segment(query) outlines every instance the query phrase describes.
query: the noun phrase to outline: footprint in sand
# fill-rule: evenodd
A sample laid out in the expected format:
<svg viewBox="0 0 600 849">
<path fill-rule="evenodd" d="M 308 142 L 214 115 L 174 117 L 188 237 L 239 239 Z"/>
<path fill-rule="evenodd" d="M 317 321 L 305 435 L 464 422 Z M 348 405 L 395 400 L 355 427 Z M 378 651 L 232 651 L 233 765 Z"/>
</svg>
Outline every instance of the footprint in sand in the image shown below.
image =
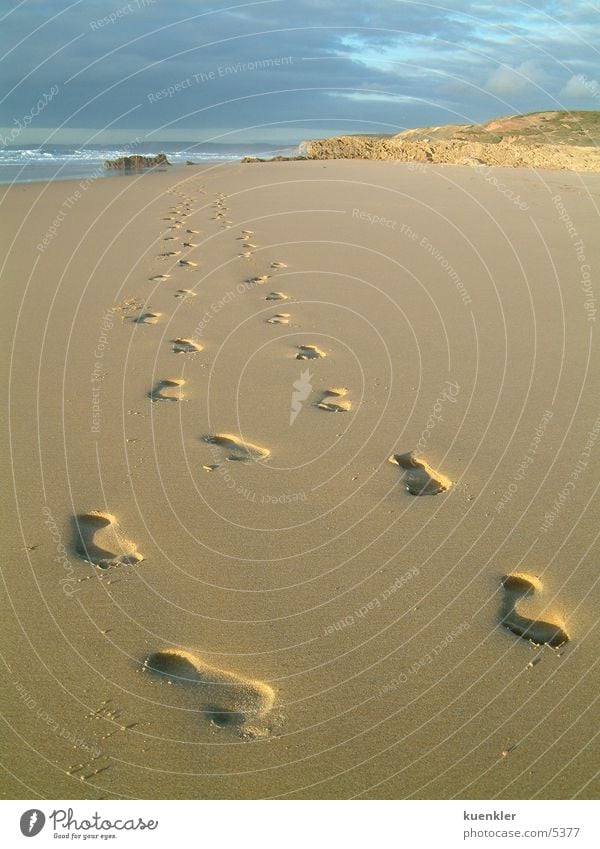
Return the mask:
<svg viewBox="0 0 600 849">
<path fill-rule="evenodd" d="M 182 649 L 170 648 L 150 654 L 144 662 L 144 669 L 155 673 L 171 683 L 195 686 L 203 714 L 210 722 L 219 727 L 229 727 L 237 729 L 244 735 L 252 736 L 266 733 L 267 729 L 260 726 L 260 722 L 266 718 L 273 708 L 275 701 L 275 694 L 272 688 L 264 682 L 246 678 L 225 670 L 209 665 L 200 657 Z"/>
<path fill-rule="evenodd" d="M 276 262 L 272 262 L 270 267 L 273 269 L 281 269 L 286 268 L 288 267 L 286 263 L 278 261 L 274 261 Z"/>
<path fill-rule="evenodd" d="M 423 459 L 418 459 L 414 451 L 403 454 L 395 454 L 390 457 L 389 461 L 398 465 L 403 471 L 403 482 L 408 492 L 414 495 L 434 495 L 448 490 L 452 485 L 452 481 L 448 478 L 435 470 Z"/>
<path fill-rule="evenodd" d="M 302 360 L 323 358 L 326 356 L 325 353 L 315 346 L 311 345 L 302 345 L 298 346 L 297 345 L 298 351 L 296 355 L 296 359 Z"/>
<path fill-rule="evenodd" d="M 261 275 L 250 278 L 247 279 L 246 282 L 252 284 L 261 284 L 265 282 L 269 279 L 269 275 Z"/>
<path fill-rule="evenodd" d="M 199 245 L 195 243 L 191 242 L 183 242 L 183 247 L 188 248 L 195 248 L 199 247 Z"/>
<path fill-rule="evenodd" d="M 168 378 L 159 381 L 149 395 L 152 401 L 179 401 L 183 400 L 183 396 L 181 388 L 186 382 L 183 378 Z"/>
<path fill-rule="evenodd" d="M 158 274 L 160 275 L 155 275 L 149 278 L 150 281 L 162 280 L 166 280 L 170 278 L 172 276 L 169 274 Z"/>
<path fill-rule="evenodd" d="M 196 353 L 203 350 L 203 346 L 191 339 L 179 337 L 172 342 L 173 346 L 172 350 L 176 353 Z"/>
<path fill-rule="evenodd" d="M 317 405 L 320 409 L 335 412 L 347 412 L 351 410 L 351 403 L 343 398 L 349 391 L 343 387 L 332 387 L 323 392 L 322 398 Z"/>
<path fill-rule="evenodd" d="M 272 316 L 266 319 L 266 323 L 273 324 L 285 325 L 289 324 L 290 314 L 286 313 L 280 313 Z"/>
<path fill-rule="evenodd" d="M 134 323 L 152 325 L 157 324 L 162 314 L 158 312 L 143 312 L 137 317 L 133 319 Z"/>
<path fill-rule="evenodd" d="M 191 290 L 187 289 L 178 289 L 174 295 L 175 298 L 184 299 L 189 298 L 196 297 L 196 293 Z"/>
<path fill-rule="evenodd" d="M 137 546 L 124 535 L 113 515 L 106 512 L 96 511 L 91 512 L 74 517 L 76 551 L 83 559 L 103 569 L 119 565 L 132 565 L 140 562 L 145 558 L 137 551 Z"/>
<path fill-rule="evenodd" d="M 186 233 L 193 235 L 202 233 L 201 232 L 201 231 L 193 229 L 186 229 Z"/>
<path fill-rule="evenodd" d="M 539 579 L 524 573 L 514 573 L 503 577 L 502 582 L 505 593 L 501 611 L 501 623 L 513 633 L 538 645 L 546 644 L 556 649 L 570 639 L 559 618 L 554 616 L 544 620 L 531 618 L 523 616 L 517 611 L 517 603 L 536 591 L 542 591 L 542 585 Z"/>
<path fill-rule="evenodd" d="M 265 300 L 272 301 L 281 300 L 285 300 L 290 299 L 288 295 L 282 292 L 273 291 L 269 293 L 265 296 Z"/>
<path fill-rule="evenodd" d="M 197 267 L 197 263 L 189 260 L 178 260 L 178 265 L 182 267 Z"/>
<path fill-rule="evenodd" d="M 162 258 L 167 258 L 177 256 L 181 254 L 181 251 L 167 251 L 169 252 L 164 252 L 158 255 Z"/>
<path fill-rule="evenodd" d="M 208 435 L 202 438 L 206 443 L 220 446 L 230 452 L 227 457 L 228 460 L 235 461 L 264 460 L 270 456 L 270 451 L 260 446 L 247 442 L 236 436 L 231 434 L 217 434 L 213 435 Z"/>
</svg>

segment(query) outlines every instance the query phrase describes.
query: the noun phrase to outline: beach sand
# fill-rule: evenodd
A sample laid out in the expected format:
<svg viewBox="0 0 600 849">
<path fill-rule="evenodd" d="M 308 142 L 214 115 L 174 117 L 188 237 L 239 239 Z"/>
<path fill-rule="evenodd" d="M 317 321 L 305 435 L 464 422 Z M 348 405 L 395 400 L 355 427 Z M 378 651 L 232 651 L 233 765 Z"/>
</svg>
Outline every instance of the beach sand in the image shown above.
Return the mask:
<svg viewBox="0 0 600 849">
<path fill-rule="evenodd" d="M 9 411 L 5 459 L 2 657 L 4 668 L 3 796 L 10 798 L 588 798 L 597 793 L 593 744 L 598 648 L 597 480 L 600 454 L 596 317 L 600 175 L 354 161 L 318 161 L 189 168 L 93 181 L 19 185 L 1 189 L 3 359 Z"/>
</svg>

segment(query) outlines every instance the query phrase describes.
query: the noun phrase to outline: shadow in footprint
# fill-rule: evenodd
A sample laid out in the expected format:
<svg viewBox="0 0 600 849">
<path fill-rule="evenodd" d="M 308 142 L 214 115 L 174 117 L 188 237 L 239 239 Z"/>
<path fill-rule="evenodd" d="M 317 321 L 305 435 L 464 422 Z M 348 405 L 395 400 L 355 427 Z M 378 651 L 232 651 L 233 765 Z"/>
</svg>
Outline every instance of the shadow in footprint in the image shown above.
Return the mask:
<svg viewBox="0 0 600 849">
<path fill-rule="evenodd" d="M 158 312 L 143 312 L 139 316 L 132 318 L 133 323 L 151 325 L 157 324 L 162 314 Z"/>
<path fill-rule="evenodd" d="M 503 577 L 504 598 L 501 610 L 501 620 L 503 625 L 516 635 L 539 645 L 546 644 L 554 648 L 561 646 L 569 640 L 569 636 L 557 617 L 554 621 L 548 620 L 533 619 L 522 615 L 517 611 L 517 604 L 522 601 L 528 596 L 542 590 L 542 585 L 538 578 L 522 573 L 515 573 Z"/>
<path fill-rule="evenodd" d="M 266 319 L 266 323 L 272 324 L 285 325 L 289 325 L 290 313 L 278 313 L 280 314 L 275 314 Z"/>
<path fill-rule="evenodd" d="M 403 473 L 402 481 L 409 493 L 416 496 L 435 495 L 448 490 L 452 484 L 451 480 L 435 470 L 423 459 L 418 459 L 414 451 L 403 454 L 395 454 L 390 457 L 389 461 L 398 465 Z"/>
<path fill-rule="evenodd" d="M 183 400 L 183 396 L 181 388 L 186 382 L 184 379 L 176 378 L 169 378 L 159 381 L 149 394 L 151 401 L 179 401 Z"/>
<path fill-rule="evenodd" d="M 228 451 L 227 459 L 231 461 L 245 461 L 254 460 L 258 461 L 267 459 L 270 455 L 270 450 L 261 446 L 245 441 L 232 434 L 219 433 L 221 434 L 206 435 L 202 438 L 205 443 L 222 447 Z"/>
<path fill-rule="evenodd" d="M 205 717 L 218 727 L 233 727 L 245 733 L 264 733 L 265 729 L 254 725 L 258 721 L 263 720 L 272 710 L 275 700 L 274 690 L 264 682 L 245 678 L 231 672 L 210 665 L 198 656 L 181 649 L 166 649 L 150 654 L 144 662 L 144 669 L 152 672 L 172 683 L 190 685 L 197 689 L 200 708 Z"/>
<path fill-rule="evenodd" d="M 174 353 L 197 353 L 203 350 L 203 346 L 192 339 L 180 337 L 172 341 L 173 348 L 172 349 Z"/>
<path fill-rule="evenodd" d="M 344 387 L 331 387 L 323 392 L 320 400 L 316 406 L 321 409 L 333 412 L 347 412 L 351 410 L 351 403 L 344 399 L 349 391 Z"/>
<path fill-rule="evenodd" d="M 135 565 L 144 559 L 137 549 L 136 545 L 124 535 L 113 515 L 102 511 L 91 511 L 73 517 L 75 548 L 78 555 L 85 560 L 103 569 L 118 565 Z"/>
<path fill-rule="evenodd" d="M 309 359 L 316 359 L 323 358 L 327 355 L 317 347 L 312 345 L 297 345 L 298 352 L 296 355 L 296 359 L 302 360 Z"/>
</svg>

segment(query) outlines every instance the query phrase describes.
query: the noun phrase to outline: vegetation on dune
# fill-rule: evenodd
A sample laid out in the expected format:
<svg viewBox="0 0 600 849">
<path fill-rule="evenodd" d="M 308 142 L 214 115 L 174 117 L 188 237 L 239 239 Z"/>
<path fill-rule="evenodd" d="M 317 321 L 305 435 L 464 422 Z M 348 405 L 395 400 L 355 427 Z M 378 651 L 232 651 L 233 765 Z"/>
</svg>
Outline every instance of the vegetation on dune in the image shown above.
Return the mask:
<svg viewBox="0 0 600 849">
<path fill-rule="evenodd" d="M 396 138 L 413 141 L 422 140 L 441 140 L 474 141 L 490 144 L 506 141 L 541 144 L 580 146 L 600 146 L 600 111 L 589 110 L 569 111 L 555 111 L 535 112 L 496 118 L 481 124 L 449 125 L 411 129 L 398 134 Z"/>
</svg>

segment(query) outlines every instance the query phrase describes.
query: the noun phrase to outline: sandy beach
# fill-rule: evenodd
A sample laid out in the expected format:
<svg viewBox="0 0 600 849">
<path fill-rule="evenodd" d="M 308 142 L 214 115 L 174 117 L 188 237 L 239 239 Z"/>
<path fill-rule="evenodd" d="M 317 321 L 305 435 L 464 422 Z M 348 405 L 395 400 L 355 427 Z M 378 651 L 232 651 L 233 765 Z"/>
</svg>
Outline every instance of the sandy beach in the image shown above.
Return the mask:
<svg viewBox="0 0 600 849">
<path fill-rule="evenodd" d="M 2 322 L 8 417 L 4 448 L 5 494 L 4 620 L 2 624 L 4 798 L 586 799 L 598 794 L 593 738 L 599 648 L 597 502 L 600 420 L 597 349 L 600 174 L 370 161 L 323 161 L 183 167 L 143 175 L 1 186 Z"/>
</svg>

